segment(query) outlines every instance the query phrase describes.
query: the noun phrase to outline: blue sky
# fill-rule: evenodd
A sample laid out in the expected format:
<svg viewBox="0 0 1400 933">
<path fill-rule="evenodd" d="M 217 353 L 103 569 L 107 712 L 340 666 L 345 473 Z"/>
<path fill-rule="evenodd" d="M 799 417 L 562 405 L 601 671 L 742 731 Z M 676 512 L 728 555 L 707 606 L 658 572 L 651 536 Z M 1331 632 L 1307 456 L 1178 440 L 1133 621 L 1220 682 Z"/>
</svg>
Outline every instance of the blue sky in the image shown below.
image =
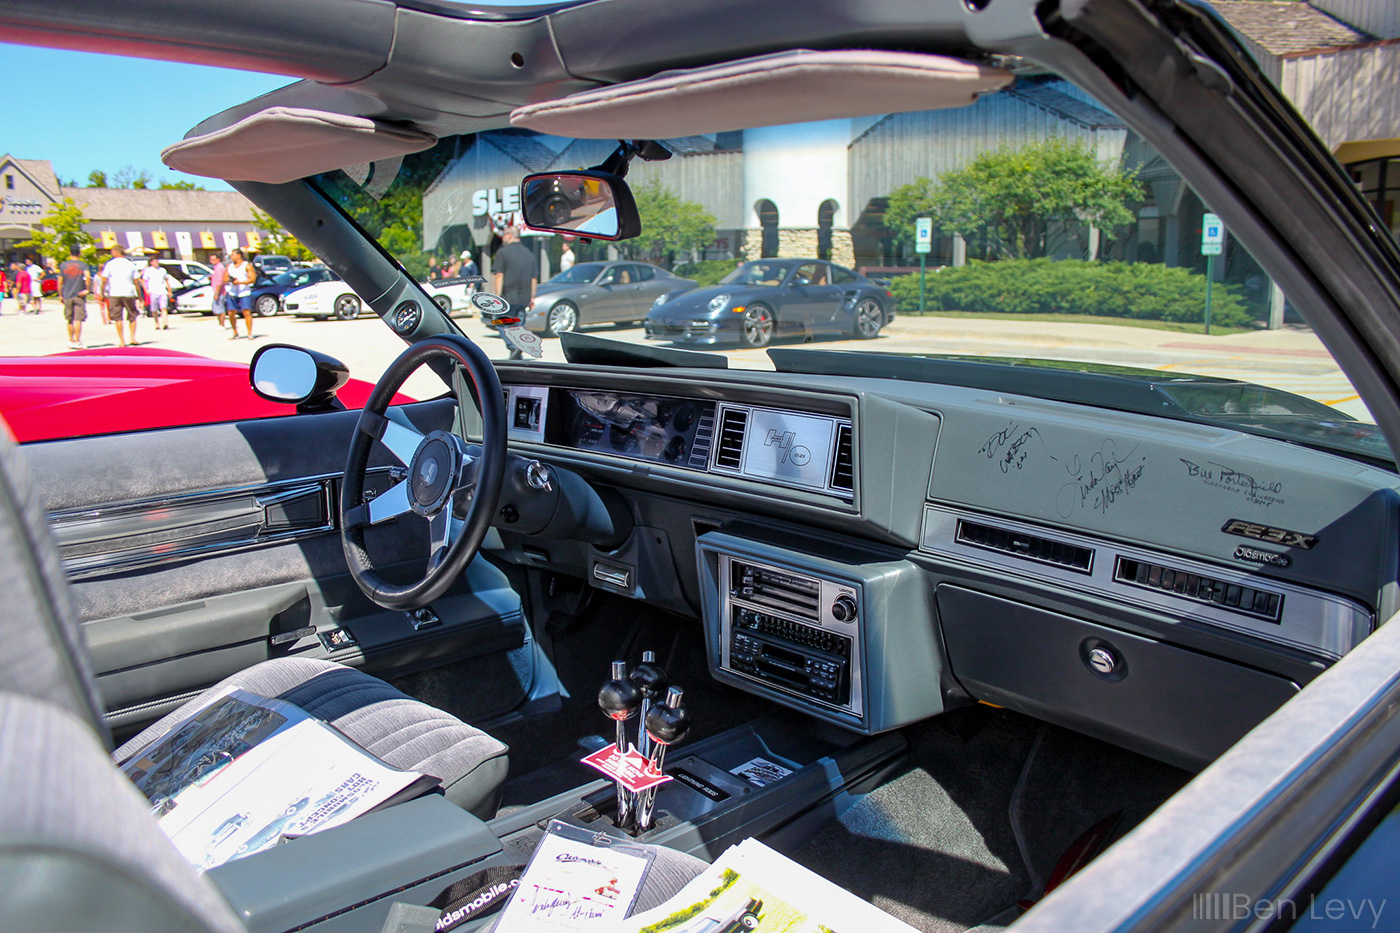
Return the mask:
<svg viewBox="0 0 1400 933">
<path fill-rule="evenodd" d="M 50 159 L 59 178 L 84 184 L 90 170 L 101 169 L 110 175 L 127 164 L 148 171 L 155 180 L 192 180 L 208 189 L 228 189 L 221 181 L 177 173 L 160 163 L 160 150 L 181 138 L 192 126 L 211 114 L 291 82 L 287 77 L 158 61 L 4 44 L 0 44 L 0 86 L 7 89 L 6 121 L 0 135 L 0 151 L 23 159 Z"/>
</svg>

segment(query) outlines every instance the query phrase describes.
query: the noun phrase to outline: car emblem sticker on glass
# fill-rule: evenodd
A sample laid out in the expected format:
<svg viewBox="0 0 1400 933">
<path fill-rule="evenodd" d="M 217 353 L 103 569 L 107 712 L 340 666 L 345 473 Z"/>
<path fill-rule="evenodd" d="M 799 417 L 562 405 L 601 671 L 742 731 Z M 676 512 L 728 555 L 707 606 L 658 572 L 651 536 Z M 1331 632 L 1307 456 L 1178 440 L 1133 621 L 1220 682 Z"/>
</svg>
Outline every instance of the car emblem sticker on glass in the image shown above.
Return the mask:
<svg viewBox="0 0 1400 933">
<path fill-rule="evenodd" d="M 417 301 L 407 300 L 402 302 L 395 308 L 390 322 L 393 329 L 398 333 L 406 336 L 412 333 L 418 326 L 421 320 L 421 309 Z"/>
<path fill-rule="evenodd" d="M 509 310 L 509 303 L 500 296 L 485 292 L 477 292 L 470 297 L 470 303 L 481 313 L 484 318 L 494 318 L 506 314 Z"/>
<path fill-rule="evenodd" d="M 501 333 L 504 340 L 511 346 L 522 353 L 534 358 L 542 357 L 542 346 L 540 337 L 520 326 L 502 327 Z"/>
</svg>

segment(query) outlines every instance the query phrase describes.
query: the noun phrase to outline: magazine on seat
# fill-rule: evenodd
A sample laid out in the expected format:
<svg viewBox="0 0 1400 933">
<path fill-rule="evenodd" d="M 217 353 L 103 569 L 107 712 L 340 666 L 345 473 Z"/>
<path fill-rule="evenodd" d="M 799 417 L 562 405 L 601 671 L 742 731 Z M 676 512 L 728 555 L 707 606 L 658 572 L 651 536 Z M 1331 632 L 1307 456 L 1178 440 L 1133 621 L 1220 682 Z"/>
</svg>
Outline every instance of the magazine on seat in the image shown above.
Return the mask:
<svg viewBox="0 0 1400 933">
<path fill-rule="evenodd" d="M 198 869 L 205 870 L 303 835 L 342 824 L 372 810 L 416 796 L 439 784 L 437 779 L 387 766 L 332 727 L 288 703 L 232 688 L 213 694 L 205 705 L 119 766 L 150 801 L 163 830 Z"/>
</svg>

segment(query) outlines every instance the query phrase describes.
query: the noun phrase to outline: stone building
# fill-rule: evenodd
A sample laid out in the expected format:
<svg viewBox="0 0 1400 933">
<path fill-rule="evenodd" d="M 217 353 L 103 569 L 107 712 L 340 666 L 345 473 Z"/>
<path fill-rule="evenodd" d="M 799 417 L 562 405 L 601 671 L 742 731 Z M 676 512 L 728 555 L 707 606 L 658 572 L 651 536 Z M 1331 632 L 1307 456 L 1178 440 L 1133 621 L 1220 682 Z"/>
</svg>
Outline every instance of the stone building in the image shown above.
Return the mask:
<svg viewBox="0 0 1400 933">
<path fill-rule="evenodd" d="M 70 187 L 60 185 L 49 160 L 21 160 L 8 155 L 0 157 L 0 255 L 7 263 L 24 252 L 17 244 L 30 238 L 32 230 L 41 225 L 50 205 L 70 197 L 83 211 L 87 219 L 85 227 L 102 249 L 118 244 L 128 249 L 139 247 L 165 257 L 203 260 L 212 249 L 225 253 L 234 248 L 258 250 L 262 245 L 253 224 L 252 204 L 238 192 Z"/>
</svg>

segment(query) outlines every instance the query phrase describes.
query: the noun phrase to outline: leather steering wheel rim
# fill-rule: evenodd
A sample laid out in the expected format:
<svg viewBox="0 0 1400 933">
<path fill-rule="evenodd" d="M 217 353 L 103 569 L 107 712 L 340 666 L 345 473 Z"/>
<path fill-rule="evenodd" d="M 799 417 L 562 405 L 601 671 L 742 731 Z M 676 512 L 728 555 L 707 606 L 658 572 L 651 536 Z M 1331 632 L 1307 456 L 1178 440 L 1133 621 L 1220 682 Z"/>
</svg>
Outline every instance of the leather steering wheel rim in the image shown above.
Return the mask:
<svg viewBox="0 0 1400 933">
<path fill-rule="evenodd" d="M 386 370 L 376 384 L 363 409 L 350 442 L 340 497 L 341 537 L 347 565 L 358 586 L 373 601 L 384 608 L 405 610 L 422 607 L 441 596 L 462 574 L 479 549 L 495 515 L 507 458 L 507 427 L 503 392 L 493 365 L 480 348 L 466 338 L 453 335 L 438 335 L 411 344 Z M 469 378 L 482 418 L 481 454 L 474 461 L 476 479 L 466 515 L 454 540 L 447 544 L 445 553 L 418 582 L 402 585 L 389 583 L 377 572 L 365 546 L 365 530 L 372 522 L 371 503 L 362 503 L 366 471 L 373 444 L 391 430 L 407 437 L 385 414 L 393 397 L 418 366 L 436 357 L 453 360 Z M 411 500 L 415 463 L 404 461 L 410 475 L 399 484 L 409 490 L 403 494 Z M 450 530 L 454 496 L 449 495 L 439 511 Z M 420 441 L 431 440 L 434 435 L 418 435 Z M 403 451 L 389 448 L 402 461 Z"/>
</svg>

